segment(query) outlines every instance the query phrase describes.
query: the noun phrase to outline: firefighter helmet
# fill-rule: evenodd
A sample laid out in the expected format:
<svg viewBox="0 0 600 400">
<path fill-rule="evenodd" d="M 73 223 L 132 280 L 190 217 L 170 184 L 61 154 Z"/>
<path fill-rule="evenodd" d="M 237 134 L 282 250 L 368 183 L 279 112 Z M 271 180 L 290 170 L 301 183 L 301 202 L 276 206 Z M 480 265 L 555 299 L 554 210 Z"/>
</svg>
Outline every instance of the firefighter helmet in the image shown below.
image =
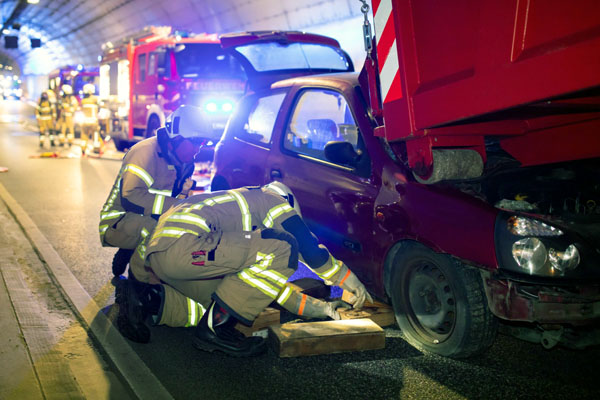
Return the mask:
<svg viewBox="0 0 600 400">
<path fill-rule="evenodd" d="M 82 90 L 84 94 L 88 94 L 91 95 L 95 93 L 95 87 L 93 84 L 89 83 L 88 83 L 84 85 Z"/>
<path fill-rule="evenodd" d="M 71 95 L 73 92 L 73 90 L 71 86 L 72 85 L 64 84 L 61 88 L 64 94 L 67 95 Z"/>
<path fill-rule="evenodd" d="M 291 207 L 295 210 L 297 214 L 301 216 L 300 206 L 296 198 L 293 193 L 289 187 L 282 183 L 277 181 L 274 181 L 264 186 L 264 189 L 277 194 L 281 196 L 288 201 Z"/>
<path fill-rule="evenodd" d="M 182 105 L 166 118 L 165 129 L 169 138 L 173 139 L 180 136 L 186 139 L 191 139 L 215 142 L 219 140 L 221 135 L 215 132 L 200 108 L 189 105 Z"/>
</svg>

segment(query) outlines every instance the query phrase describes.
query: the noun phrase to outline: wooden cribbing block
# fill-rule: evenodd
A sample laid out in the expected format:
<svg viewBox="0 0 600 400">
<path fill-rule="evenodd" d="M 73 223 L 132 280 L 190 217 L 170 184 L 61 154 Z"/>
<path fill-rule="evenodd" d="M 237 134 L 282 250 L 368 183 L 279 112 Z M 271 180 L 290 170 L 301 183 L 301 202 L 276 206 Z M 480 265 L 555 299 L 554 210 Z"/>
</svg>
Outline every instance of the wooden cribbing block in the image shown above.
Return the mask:
<svg viewBox="0 0 600 400">
<path fill-rule="evenodd" d="M 280 357 L 292 357 L 335 353 L 381 349 L 385 347 L 385 334 L 382 328 L 369 319 L 354 319 L 350 320 L 326 321 L 299 323 L 288 323 L 280 325 L 269 326 L 269 341 Z"/>
<path fill-rule="evenodd" d="M 264 311 L 260 313 L 254 321 L 252 326 L 250 327 L 239 323 L 236 325 L 236 329 L 241 332 L 247 337 L 252 336 L 254 332 L 264 329 L 272 325 L 280 324 L 280 311 L 274 308 L 267 307 Z"/>
<path fill-rule="evenodd" d="M 387 304 L 375 301 L 373 303 L 366 301 L 361 309 L 357 310 L 351 309 L 347 309 L 337 308 L 342 320 L 362 318 L 369 318 L 380 326 L 383 327 L 390 326 L 395 324 L 395 315 L 391 306 L 387 305 Z M 342 294 L 342 300 L 347 302 L 352 294 L 344 290 Z"/>
</svg>

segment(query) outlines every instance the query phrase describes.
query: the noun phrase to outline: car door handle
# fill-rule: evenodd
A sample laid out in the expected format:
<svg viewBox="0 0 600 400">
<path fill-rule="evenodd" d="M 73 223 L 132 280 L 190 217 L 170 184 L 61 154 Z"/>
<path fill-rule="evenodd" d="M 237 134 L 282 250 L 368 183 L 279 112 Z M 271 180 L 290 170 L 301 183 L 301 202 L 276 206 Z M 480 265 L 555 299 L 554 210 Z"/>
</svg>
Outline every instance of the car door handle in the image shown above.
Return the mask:
<svg viewBox="0 0 600 400">
<path fill-rule="evenodd" d="M 344 239 L 343 243 L 344 247 L 345 247 L 356 253 L 361 252 L 361 246 L 359 242 L 353 241 L 348 239 Z"/>
<path fill-rule="evenodd" d="M 271 179 L 278 179 L 282 178 L 282 174 L 280 170 L 274 169 L 272 169 L 270 173 Z"/>
</svg>

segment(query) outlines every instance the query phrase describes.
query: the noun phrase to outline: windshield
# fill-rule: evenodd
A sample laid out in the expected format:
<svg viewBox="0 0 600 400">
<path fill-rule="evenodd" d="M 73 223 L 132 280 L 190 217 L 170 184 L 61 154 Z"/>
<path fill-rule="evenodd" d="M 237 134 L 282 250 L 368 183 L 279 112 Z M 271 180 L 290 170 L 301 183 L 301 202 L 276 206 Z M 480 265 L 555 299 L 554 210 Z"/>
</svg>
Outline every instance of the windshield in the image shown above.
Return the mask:
<svg viewBox="0 0 600 400">
<path fill-rule="evenodd" d="M 174 51 L 177 69 L 179 76 L 186 78 L 196 78 L 194 77 L 213 79 L 217 78 L 226 79 L 245 79 L 245 75 L 238 61 L 223 51 L 219 44 L 190 43 L 177 45 Z"/>
<path fill-rule="evenodd" d="M 289 44 L 273 42 L 266 42 L 264 43 L 255 43 L 237 47 L 236 50 L 244 56 L 252 65 L 256 71 L 294 70 L 301 69 L 323 69 L 335 71 L 351 71 L 350 64 L 344 52 L 337 48 L 321 44 L 305 43 L 295 43 Z"/>
<path fill-rule="evenodd" d="M 71 83 L 75 94 L 83 93 L 83 86 L 88 83 L 93 84 L 96 88 L 94 93 L 98 93 L 99 76 L 95 75 L 77 75 Z"/>
</svg>

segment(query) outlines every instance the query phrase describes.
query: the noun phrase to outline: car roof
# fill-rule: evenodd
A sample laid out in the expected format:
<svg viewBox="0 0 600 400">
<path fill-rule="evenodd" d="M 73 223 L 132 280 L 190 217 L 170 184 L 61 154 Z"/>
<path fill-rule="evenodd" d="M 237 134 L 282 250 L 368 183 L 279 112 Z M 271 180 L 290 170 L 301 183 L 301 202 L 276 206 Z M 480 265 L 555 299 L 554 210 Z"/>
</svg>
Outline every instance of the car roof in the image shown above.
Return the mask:
<svg viewBox="0 0 600 400">
<path fill-rule="evenodd" d="M 272 89 L 292 86 L 297 85 L 303 86 L 304 85 L 319 85 L 335 87 L 342 89 L 346 88 L 349 86 L 359 86 L 358 78 L 359 74 L 358 72 L 343 72 L 341 73 L 332 73 L 300 76 L 286 79 L 275 82 L 271 85 Z"/>
</svg>

